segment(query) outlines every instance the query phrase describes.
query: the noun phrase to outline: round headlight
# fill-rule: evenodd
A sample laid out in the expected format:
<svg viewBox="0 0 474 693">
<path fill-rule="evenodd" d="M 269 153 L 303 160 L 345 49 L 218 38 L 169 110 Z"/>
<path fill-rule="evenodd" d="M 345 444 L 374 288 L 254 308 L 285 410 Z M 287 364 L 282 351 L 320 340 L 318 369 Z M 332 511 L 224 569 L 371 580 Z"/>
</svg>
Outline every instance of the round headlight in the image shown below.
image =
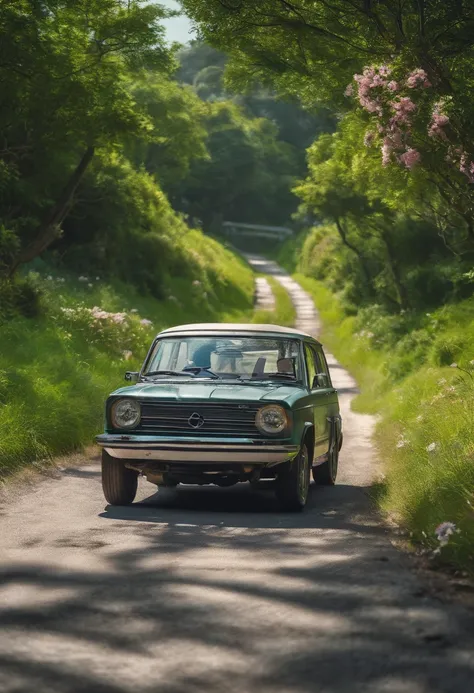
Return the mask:
<svg viewBox="0 0 474 693">
<path fill-rule="evenodd" d="M 124 429 L 128 429 L 136 427 L 140 421 L 141 413 L 140 405 L 132 399 L 122 399 L 115 402 L 112 407 L 111 414 L 112 423 L 115 428 Z"/>
<path fill-rule="evenodd" d="M 288 421 L 286 413 L 284 409 L 277 405 L 269 405 L 262 408 L 257 412 L 256 419 L 256 426 L 261 432 L 269 434 L 277 434 L 282 432 L 287 427 Z"/>
</svg>

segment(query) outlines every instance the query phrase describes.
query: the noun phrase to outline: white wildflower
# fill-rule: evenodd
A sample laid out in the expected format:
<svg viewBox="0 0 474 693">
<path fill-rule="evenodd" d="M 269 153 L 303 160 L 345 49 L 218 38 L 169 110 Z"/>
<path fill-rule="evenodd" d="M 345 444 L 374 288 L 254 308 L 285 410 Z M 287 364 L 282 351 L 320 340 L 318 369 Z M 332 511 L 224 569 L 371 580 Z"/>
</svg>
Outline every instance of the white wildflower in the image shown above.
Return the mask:
<svg viewBox="0 0 474 693">
<path fill-rule="evenodd" d="M 145 327 L 151 326 L 153 322 L 147 319 L 142 319 L 140 322 L 141 325 Z"/>
<path fill-rule="evenodd" d="M 456 368 L 458 367 L 457 363 L 453 362 L 455 363 L 450 364 L 450 368 Z"/>
<path fill-rule="evenodd" d="M 434 532 L 442 547 L 443 546 L 449 543 L 450 538 L 456 531 L 456 525 L 451 522 L 443 522 L 437 527 Z"/>
<path fill-rule="evenodd" d="M 197 286 L 197 287 L 201 286 L 201 282 L 198 280 L 194 280 L 192 284 L 194 285 L 192 286 Z"/>
<path fill-rule="evenodd" d="M 409 441 L 407 440 L 403 437 L 401 437 L 398 441 L 396 445 L 397 450 L 398 449 L 401 449 L 405 447 L 409 444 Z"/>
<path fill-rule="evenodd" d="M 123 355 L 123 359 L 127 361 L 131 359 L 133 355 L 132 351 L 128 350 L 124 350 L 122 354 Z"/>
<path fill-rule="evenodd" d="M 97 280 L 95 281 L 100 281 L 100 277 L 98 276 L 97 275 L 95 279 Z"/>
<path fill-rule="evenodd" d="M 431 452 L 435 451 L 437 447 L 437 443 L 435 442 L 431 442 L 426 448 L 427 451 L 431 453 Z"/>
<path fill-rule="evenodd" d="M 131 309 L 130 313 L 131 312 L 133 314 L 139 313 L 138 312 L 138 310 L 136 309 Z"/>
<path fill-rule="evenodd" d="M 78 281 L 83 282 L 87 282 L 89 281 L 88 277 L 84 276 L 80 275 L 82 276 L 79 276 Z"/>
<path fill-rule="evenodd" d="M 88 283 L 87 287 L 88 286 L 90 288 L 94 287 L 93 286 L 93 284 L 92 283 Z"/>
<path fill-rule="evenodd" d="M 50 275 L 45 278 L 49 281 L 52 281 L 53 279 L 54 278 Z"/>
<path fill-rule="evenodd" d="M 437 382 L 438 386 L 442 386 L 446 384 L 447 382 L 448 381 L 444 378 L 442 378 Z"/>
</svg>

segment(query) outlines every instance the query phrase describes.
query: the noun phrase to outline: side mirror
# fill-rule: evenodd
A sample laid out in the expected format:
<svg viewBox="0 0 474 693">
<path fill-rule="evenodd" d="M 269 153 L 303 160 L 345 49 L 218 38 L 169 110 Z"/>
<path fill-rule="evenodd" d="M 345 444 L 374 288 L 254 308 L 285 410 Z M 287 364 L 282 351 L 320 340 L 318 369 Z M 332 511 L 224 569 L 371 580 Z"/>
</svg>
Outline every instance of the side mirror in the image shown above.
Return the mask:
<svg viewBox="0 0 474 693">
<path fill-rule="evenodd" d="M 318 373 L 314 378 L 312 385 L 312 389 L 322 388 L 326 388 L 329 387 L 329 382 L 328 377 L 326 373 Z"/>
<path fill-rule="evenodd" d="M 139 379 L 139 372 L 126 372 L 125 375 L 125 380 L 128 382 L 133 383 L 137 383 Z"/>
</svg>

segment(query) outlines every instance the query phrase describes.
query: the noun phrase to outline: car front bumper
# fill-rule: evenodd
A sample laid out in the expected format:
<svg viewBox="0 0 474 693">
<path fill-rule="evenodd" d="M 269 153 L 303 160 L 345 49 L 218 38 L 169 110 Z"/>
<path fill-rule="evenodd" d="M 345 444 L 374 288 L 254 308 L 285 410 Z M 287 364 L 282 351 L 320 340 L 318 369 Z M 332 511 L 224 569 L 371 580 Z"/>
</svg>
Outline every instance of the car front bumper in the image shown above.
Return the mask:
<svg viewBox="0 0 474 693">
<path fill-rule="evenodd" d="M 300 445 L 288 444 L 277 444 L 277 442 L 246 439 L 184 438 L 170 438 L 151 436 L 123 435 L 118 434 L 104 434 L 97 436 L 96 441 L 99 446 L 106 450 L 109 455 L 119 459 L 143 461 L 151 460 L 172 463 L 238 463 L 267 466 L 275 465 L 294 458 L 298 453 Z"/>
</svg>

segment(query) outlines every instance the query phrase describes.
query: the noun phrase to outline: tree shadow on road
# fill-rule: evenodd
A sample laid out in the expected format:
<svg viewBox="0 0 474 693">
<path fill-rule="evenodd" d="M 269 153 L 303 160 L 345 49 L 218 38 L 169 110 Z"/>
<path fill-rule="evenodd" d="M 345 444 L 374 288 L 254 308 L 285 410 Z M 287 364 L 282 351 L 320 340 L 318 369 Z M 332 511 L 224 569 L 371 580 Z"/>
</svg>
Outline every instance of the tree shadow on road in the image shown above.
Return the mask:
<svg viewBox="0 0 474 693">
<path fill-rule="evenodd" d="M 181 489 L 175 493 L 158 493 L 126 509 L 105 508 L 102 528 L 83 529 L 63 538 L 62 546 L 45 542 L 45 559 L 31 564 L 25 557 L 1 568 L 3 637 L 0 682 L 3 693 L 197 693 L 279 693 L 290 691 L 297 693 L 464 693 L 472 687 L 474 664 L 468 657 L 473 642 L 459 642 L 457 626 L 443 606 L 418 596 L 416 579 L 401 570 L 401 559 L 367 512 L 369 502 L 364 491 L 341 485 L 330 489 L 313 488 L 306 513 L 291 516 L 277 512 L 271 494 L 244 489 Z M 66 551 L 68 560 L 59 565 L 52 562 L 56 551 Z"/>
</svg>

